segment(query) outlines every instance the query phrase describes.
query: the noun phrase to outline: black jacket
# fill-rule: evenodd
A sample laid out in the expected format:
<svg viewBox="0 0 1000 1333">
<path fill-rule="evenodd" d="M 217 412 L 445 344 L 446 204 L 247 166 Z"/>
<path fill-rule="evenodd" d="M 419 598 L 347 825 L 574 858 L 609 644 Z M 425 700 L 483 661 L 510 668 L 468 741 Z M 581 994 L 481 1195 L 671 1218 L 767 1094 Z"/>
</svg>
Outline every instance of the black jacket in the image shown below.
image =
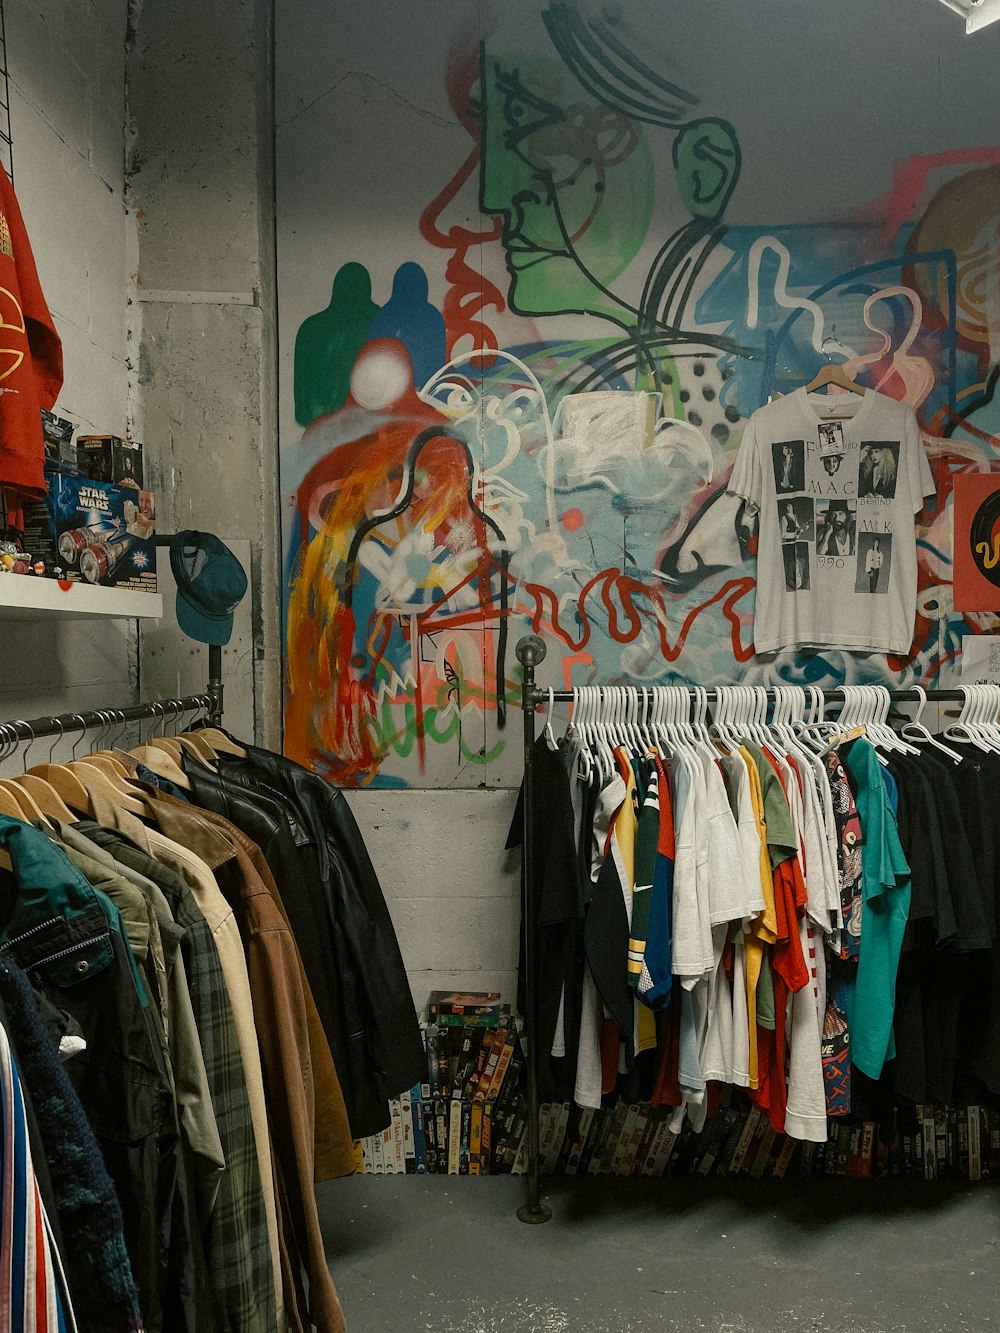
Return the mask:
<svg viewBox="0 0 1000 1333">
<path fill-rule="evenodd" d="M 196 801 L 230 819 L 262 847 L 280 891 L 332 1051 L 355 1138 L 378 1132 L 389 1124 L 388 1101 L 421 1080 L 425 1066 L 424 1052 L 405 969 L 386 903 L 359 830 L 343 794 L 318 776 L 287 759 L 248 745 L 246 761 L 221 755 L 217 775 L 192 761 L 186 763 Z M 284 817 L 287 835 L 274 829 Z"/>
</svg>

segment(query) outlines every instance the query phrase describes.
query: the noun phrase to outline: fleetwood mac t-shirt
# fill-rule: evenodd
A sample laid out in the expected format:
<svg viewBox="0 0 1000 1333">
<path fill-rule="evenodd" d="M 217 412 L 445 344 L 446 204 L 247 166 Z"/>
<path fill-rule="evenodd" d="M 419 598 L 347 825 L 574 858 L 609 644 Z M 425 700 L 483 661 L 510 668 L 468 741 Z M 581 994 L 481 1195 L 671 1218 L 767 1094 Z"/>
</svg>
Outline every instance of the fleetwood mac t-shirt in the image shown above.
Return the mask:
<svg viewBox="0 0 1000 1333">
<path fill-rule="evenodd" d="M 906 653 L 910 648 L 914 629 L 917 579 L 914 516 L 935 489 L 912 408 L 870 390 L 862 397 L 816 395 L 799 390 L 758 410 L 747 422 L 728 489 L 748 502 L 747 514 L 759 513 L 758 564 L 754 637 L 757 654 L 790 647 L 834 647 L 852 651 Z"/>
</svg>

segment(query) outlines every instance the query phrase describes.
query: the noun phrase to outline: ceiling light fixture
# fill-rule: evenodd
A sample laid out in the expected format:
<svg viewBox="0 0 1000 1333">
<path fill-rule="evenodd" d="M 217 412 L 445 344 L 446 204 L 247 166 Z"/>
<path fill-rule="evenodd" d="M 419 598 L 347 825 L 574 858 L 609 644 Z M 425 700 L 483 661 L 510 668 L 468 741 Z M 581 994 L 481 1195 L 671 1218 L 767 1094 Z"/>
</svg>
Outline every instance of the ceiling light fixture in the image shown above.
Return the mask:
<svg viewBox="0 0 1000 1333">
<path fill-rule="evenodd" d="M 1000 0 L 941 0 L 947 7 L 966 19 L 966 34 L 971 34 L 995 22 L 1000 21 Z"/>
</svg>

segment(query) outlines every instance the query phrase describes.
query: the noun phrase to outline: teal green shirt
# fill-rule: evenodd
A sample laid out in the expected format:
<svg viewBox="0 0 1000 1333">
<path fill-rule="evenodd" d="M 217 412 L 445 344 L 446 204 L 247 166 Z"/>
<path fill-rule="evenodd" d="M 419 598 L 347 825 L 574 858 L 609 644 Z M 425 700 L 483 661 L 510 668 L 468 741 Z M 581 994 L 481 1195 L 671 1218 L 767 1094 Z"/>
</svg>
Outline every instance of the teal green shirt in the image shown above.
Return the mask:
<svg viewBox="0 0 1000 1333">
<path fill-rule="evenodd" d="M 841 751 L 841 756 L 857 786 L 856 802 L 864 839 L 862 854 L 862 889 L 863 899 L 860 954 L 849 1023 L 853 1063 L 867 1076 L 878 1080 L 886 1060 L 894 1057 L 893 1024 L 896 977 L 901 947 L 910 907 L 911 889 L 910 870 L 899 839 L 898 828 L 875 749 L 863 737 Z"/>
</svg>

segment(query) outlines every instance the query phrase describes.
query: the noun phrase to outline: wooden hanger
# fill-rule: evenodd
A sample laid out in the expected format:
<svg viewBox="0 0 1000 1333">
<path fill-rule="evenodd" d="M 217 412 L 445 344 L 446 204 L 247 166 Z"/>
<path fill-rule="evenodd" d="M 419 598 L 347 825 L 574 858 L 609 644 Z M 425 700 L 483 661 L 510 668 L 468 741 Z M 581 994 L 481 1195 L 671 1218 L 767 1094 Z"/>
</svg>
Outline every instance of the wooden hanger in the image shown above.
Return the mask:
<svg viewBox="0 0 1000 1333">
<path fill-rule="evenodd" d="M 36 805 L 46 816 L 70 823 L 76 822 L 77 817 L 68 807 L 51 784 L 31 773 L 26 773 L 15 779 L 16 783 L 32 796 Z"/>
<path fill-rule="evenodd" d="M 26 822 L 31 822 L 32 815 L 28 813 L 29 807 L 18 798 L 25 793 L 19 793 L 12 789 L 14 785 L 10 779 L 0 779 L 0 807 L 3 813 Z"/>
<path fill-rule="evenodd" d="M 149 742 L 149 746 L 162 751 L 170 756 L 179 767 L 182 763 L 184 750 L 177 739 L 164 737 L 152 737 Z"/>
<path fill-rule="evenodd" d="M 75 763 L 84 763 L 97 769 L 103 773 L 113 785 L 120 789 L 127 790 L 130 775 L 124 771 L 121 764 L 109 758 L 101 752 L 94 753 L 82 756 Z"/>
<path fill-rule="evenodd" d="M 148 815 L 148 810 L 139 793 L 135 796 L 120 790 L 102 770 L 83 759 L 74 761 L 69 767 L 87 793 L 99 793 L 116 806 L 141 816 Z"/>
<path fill-rule="evenodd" d="M 105 726 L 98 738 L 98 744 L 93 747 L 89 757 L 100 758 L 105 761 L 99 766 L 110 776 L 115 776 L 127 780 L 130 776 L 125 768 L 115 756 L 111 749 L 104 748 L 105 737 L 110 738 L 112 724 L 118 720 L 119 716 L 124 724 L 124 714 L 117 710 L 99 710 L 97 715 Z"/>
<path fill-rule="evenodd" d="M 68 766 L 48 763 L 29 768 L 28 775 L 37 777 L 50 784 L 62 801 L 74 810 L 89 816 L 93 816 L 93 809 L 89 794 L 79 778 Z"/>
<path fill-rule="evenodd" d="M 124 764 L 115 748 L 116 743 L 121 740 L 127 729 L 127 720 L 122 710 L 114 710 L 110 715 L 112 722 L 120 721 L 120 730 L 101 748 L 94 750 L 94 754 L 109 761 L 118 776 L 127 781 L 131 779 L 132 775 Z"/>
<path fill-rule="evenodd" d="M 112 750 L 102 749 L 93 752 L 91 757 L 103 759 L 109 767 L 108 771 L 113 773 L 121 779 L 128 780 L 131 775 Z"/>
<path fill-rule="evenodd" d="M 28 822 L 38 821 L 44 825 L 48 822 L 44 813 L 35 802 L 31 793 L 14 780 L 8 779 L 0 779 L 0 788 L 5 789 L 21 809 L 23 818 Z"/>
<path fill-rule="evenodd" d="M 190 780 L 176 761 L 163 749 L 151 746 L 138 746 L 130 752 L 137 760 L 159 776 L 186 790 L 191 790 Z"/>
<path fill-rule="evenodd" d="M 217 754 L 226 754 L 243 759 L 247 758 L 247 751 L 218 728 L 209 727 L 198 730 L 195 734 L 200 738 Z"/>
<path fill-rule="evenodd" d="M 816 375 L 805 387 L 806 394 L 811 393 L 821 388 L 832 385 L 837 386 L 853 394 L 862 396 L 866 393 L 866 389 L 858 384 L 848 376 L 841 363 L 831 361 L 822 365 Z"/>
<path fill-rule="evenodd" d="M 0 784 L 0 813 L 21 821 L 25 823 L 23 812 L 12 794 Z M 13 869 L 12 863 L 6 851 L 0 847 L 0 867 L 8 871 Z M 2 752 L 5 757 L 10 752 L 7 748 L 8 732 L 5 728 L 2 733 L 3 741 Z M 16 741 L 16 731 L 13 737 Z"/>
<path fill-rule="evenodd" d="M 190 754 L 202 764 L 208 767 L 214 772 L 216 767 L 217 755 L 208 743 L 202 740 L 195 734 L 182 733 L 176 737 L 183 750 Z"/>
<path fill-rule="evenodd" d="M 123 798 L 136 801 L 144 808 L 145 800 L 144 793 L 137 787 L 133 785 L 128 774 L 122 779 L 119 771 L 122 766 L 99 754 L 82 756 L 75 764 L 95 769 L 104 775 L 114 790 Z"/>
</svg>

